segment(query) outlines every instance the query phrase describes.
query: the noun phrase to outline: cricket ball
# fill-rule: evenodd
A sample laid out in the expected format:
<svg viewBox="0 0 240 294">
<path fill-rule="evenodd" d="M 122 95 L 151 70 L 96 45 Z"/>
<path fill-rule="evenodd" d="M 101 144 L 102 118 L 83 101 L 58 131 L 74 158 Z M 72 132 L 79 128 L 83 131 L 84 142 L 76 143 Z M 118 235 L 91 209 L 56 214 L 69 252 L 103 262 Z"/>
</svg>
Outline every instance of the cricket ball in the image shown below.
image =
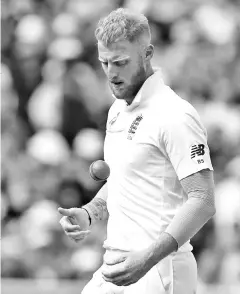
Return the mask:
<svg viewBox="0 0 240 294">
<path fill-rule="evenodd" d="M 110 173 L 110 169 L 108 165 L 105 161 L 101 160 L 96 160 L 98 161 L 95 161 L 90 165 L 89 170 L 90 176 L 96 181 L 104 181 L 109 177 Z"/>
</svg>

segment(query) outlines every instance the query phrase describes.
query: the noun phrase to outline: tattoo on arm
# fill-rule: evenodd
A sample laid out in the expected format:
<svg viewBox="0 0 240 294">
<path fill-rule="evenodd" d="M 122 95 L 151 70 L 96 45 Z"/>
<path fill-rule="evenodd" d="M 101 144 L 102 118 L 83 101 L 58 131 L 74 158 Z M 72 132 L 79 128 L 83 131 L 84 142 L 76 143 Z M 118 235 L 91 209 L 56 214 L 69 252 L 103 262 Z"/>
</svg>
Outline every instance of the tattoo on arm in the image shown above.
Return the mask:
<svg viewBox="0 0 240 294">
<path fill-rule="evenodd" d="M 213 174 L 212 170 L 204 169 L 181 180 L 181 184 L 184 190 L 187 194 L 189 198 L 193 197 L 202 199 L 205 203 L 211 207 L 215 207 L 214 190 L 214 181 Z"/>
<path fill-rule="evenodd" d="M 107 205 L 106 201 L 98 197 L 95 197 L 93 200 L 86 205 L 82 207 L 83 209 L 87 210 L 88 213 L 90 218 L 90 225 L 102 220 L 104 220 L 108 218 L 108 214 Z"/>
</svg>

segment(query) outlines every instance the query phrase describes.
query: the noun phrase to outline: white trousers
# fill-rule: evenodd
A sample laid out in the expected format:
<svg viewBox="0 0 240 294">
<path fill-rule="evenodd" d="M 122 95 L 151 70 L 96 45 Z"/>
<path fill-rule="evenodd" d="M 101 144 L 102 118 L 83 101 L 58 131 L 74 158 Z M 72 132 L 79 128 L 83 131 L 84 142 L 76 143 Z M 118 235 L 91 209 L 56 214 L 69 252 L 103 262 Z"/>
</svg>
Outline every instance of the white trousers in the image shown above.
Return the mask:
<svg viewBox="0 0 240 294">
<path fill-rule="evenodd" d="M 191 252 L 187 252 L 185 253 L 175 253 L 170 255 L 161 261 L 155 266 L 142 278 L 137 282 L 129 286 L 117 286 L 111 283 L 106 282 L 102 277 L 101 272 L 101 267 L 94 273 L 93 277 L 83 290 L 81 294 L 195 294 L 197 286 L 197 267 L 195 258 Z"/>
</svg>

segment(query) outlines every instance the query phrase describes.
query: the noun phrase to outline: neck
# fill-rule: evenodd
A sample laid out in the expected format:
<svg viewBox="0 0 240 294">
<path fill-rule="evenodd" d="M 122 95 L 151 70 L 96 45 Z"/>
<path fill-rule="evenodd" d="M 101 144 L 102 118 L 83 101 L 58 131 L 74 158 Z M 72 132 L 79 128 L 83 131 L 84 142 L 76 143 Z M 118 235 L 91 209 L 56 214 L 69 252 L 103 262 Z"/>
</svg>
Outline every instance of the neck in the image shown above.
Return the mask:
<svg viewBox="0 0 240 294">
<path fill-rule="evenodd" d="M 152 75 L 154 74 L 154 71 L 151 65 L 150 64 L 146 71 L 146 79 L 147 79 Z"/>
<path fill-rule="evenodd" d="M 146 70 L 146 76 L 142 83 L 142 84 L 139 89 L 141 88 L 141 87 L 144 83 L 150 76 L 154 74 L 154 71 L 151 65 L 149 65 Z M 128 106 L 129 105 L 130 105 L 134 99 L 136 97 L 132 97 L 130 98 L 126 98 L 125 100 Z"/>
</svg>

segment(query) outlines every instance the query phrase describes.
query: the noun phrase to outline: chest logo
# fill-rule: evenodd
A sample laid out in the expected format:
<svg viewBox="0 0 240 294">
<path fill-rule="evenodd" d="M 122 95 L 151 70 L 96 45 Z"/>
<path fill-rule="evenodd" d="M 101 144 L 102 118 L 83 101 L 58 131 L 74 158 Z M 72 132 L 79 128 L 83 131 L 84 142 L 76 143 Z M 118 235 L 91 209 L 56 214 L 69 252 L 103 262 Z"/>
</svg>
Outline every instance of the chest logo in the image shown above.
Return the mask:
<svg viewBox="0 0 240 294">
<path fill-rule="evenodd" d="M 119 111 L 116 116 L 109 121 L 109 124 L 110 126 L 115 123 L 120 113 Z"/>
<path fill-rule="evenodd" d="M 132 123 L 128 131 L 128 135 L 127 138 L 128 140 L 132 140 L 137 130 L 139 125 L 143 118 L 142 114 L 138 116 L 137 116 Z"/>
</svg>

